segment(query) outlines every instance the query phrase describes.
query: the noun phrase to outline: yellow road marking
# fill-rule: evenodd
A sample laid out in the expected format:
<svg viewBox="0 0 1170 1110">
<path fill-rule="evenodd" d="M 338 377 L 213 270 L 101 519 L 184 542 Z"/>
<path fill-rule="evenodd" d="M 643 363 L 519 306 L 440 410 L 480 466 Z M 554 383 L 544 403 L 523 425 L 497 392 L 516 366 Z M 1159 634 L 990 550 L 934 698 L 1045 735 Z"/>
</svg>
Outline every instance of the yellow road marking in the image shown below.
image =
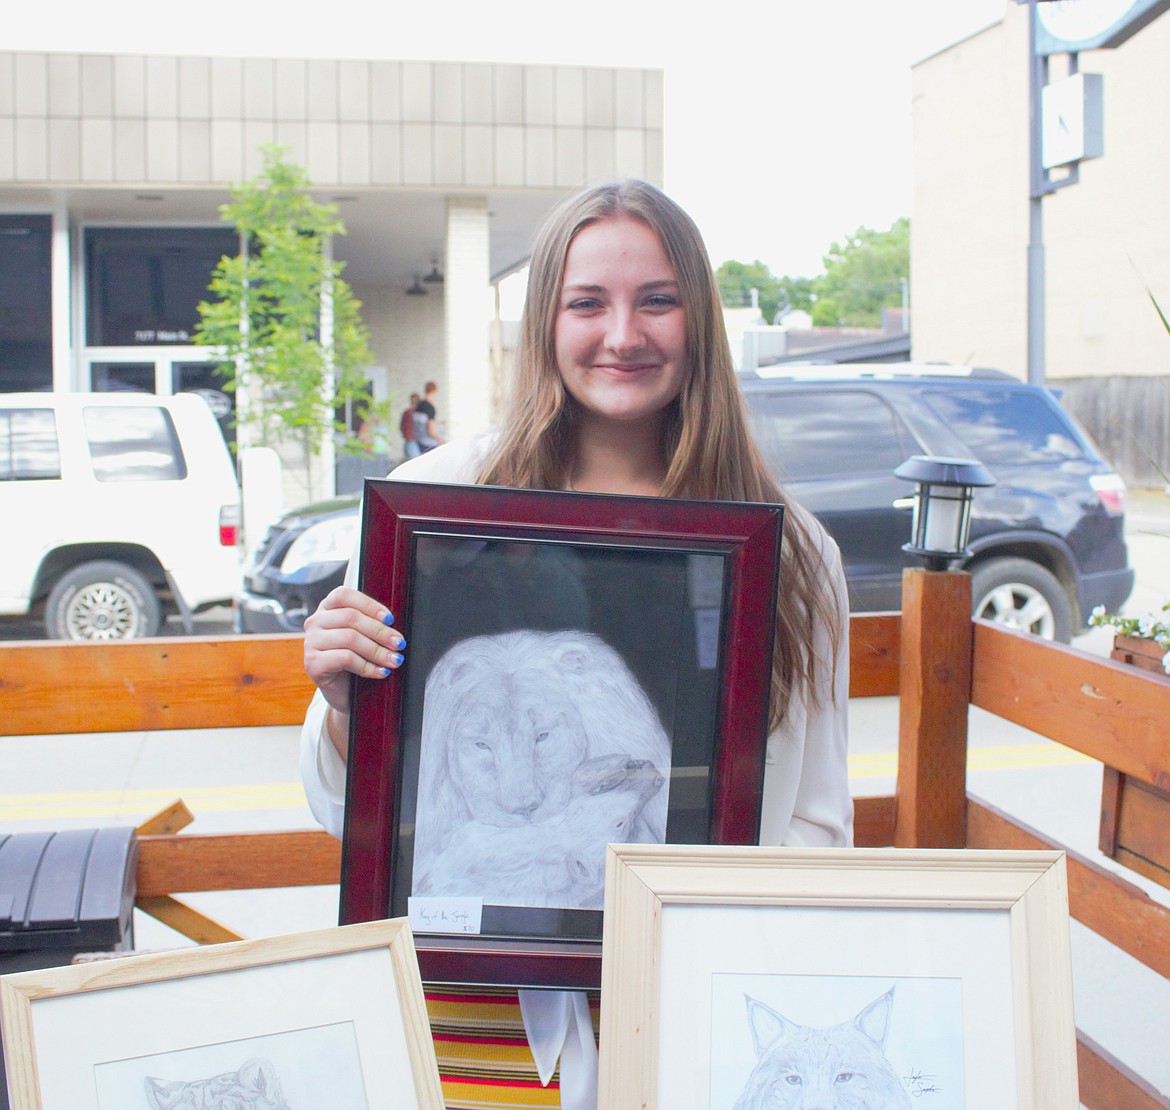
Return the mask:
<svg viewBox="0 0 1170 1110">
<path fill-rule="evenodd" d="M 210 787 L 187 787 L 142 789 L 138 790 L 0 795 L 0 820 L 31 820 L 52 817 L 133 817 L 156 812 L 180 797 L 195 814 L 213 812 L 299 808 L 306 806 L 305 795 L 300 783 L 285 783 Z"/>
<path fill-rule="evenodd" d="M 43 820 L 53 818 L 114 818 L 134 820 L 156 812 L 180 797 L 194 813 L 303 808 L 307 803 L 300 783 L 267 784 L 44 793 L 0 795 L 0 821 Z M 972 748 L 968 754 L 968 770 L 1011 770 L 1092 763 L 1088 756 L 1051 742 L 1021 745 Z M 849 757 L 848 768 L 850 779 L 884 778 L 896 776 L 897 752 L 856 753 Z"/>
<path fill-rule="evenodd" d="M 1093 762 L 1090 758 L 1074 750 L 1052 743 L 973 748 L 968 751 L 968 770 L 1006 770 L 1073 765 Z M 897 768 L 897 752 L 883 752 L 879 753 L 858 753 L 848 757 L 849 778 L 859 779 L 895 776 Z"/>
</svg>

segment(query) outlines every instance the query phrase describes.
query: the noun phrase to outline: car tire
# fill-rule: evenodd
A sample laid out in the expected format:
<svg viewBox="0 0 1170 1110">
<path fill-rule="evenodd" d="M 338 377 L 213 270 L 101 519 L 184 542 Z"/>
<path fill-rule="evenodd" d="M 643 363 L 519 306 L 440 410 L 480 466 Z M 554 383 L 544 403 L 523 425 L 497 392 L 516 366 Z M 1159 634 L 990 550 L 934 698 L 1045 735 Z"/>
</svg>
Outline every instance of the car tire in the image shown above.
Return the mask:
<svg viewBox="0 0 1170 1110">
<path fill-rule="evenodd" d="M 132 566 L 117 561 L 101 560 L 78 565 L 60 578 L 50 592 L 46 603 L 45 622 L 47 635 L 53 639 L 81 641 L 100 641 L 138 638 L 156 635 L 161 624 L 161 610 L 158 598 L 147 579 Z"/>
<path fill-rule="evenodd" d="M 976 565 L 972 570 L 973 615 L 1050 640 L 1069 643 L 1073 629 L 1073 606 L 1061 582 L 1047 569 L 1029 560 L 1016 557 L 992 559 Z"/>
</svg>

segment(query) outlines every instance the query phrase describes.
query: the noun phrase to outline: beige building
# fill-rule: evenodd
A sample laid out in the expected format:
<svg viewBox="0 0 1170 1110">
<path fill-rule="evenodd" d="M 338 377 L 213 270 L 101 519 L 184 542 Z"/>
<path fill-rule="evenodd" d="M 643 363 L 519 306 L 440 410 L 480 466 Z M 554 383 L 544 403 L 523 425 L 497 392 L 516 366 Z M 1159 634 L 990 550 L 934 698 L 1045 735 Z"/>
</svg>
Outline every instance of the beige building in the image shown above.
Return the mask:
<svg viewBox="0 0 1170 1110">
<path fill-rule="evenodd" d="M 137 388 L 163 393 L 211 385 L 206 352 L 189 342 L 211 268 L 223 253 L 235 253 L 233 232 L 217 219 L 231 184 L 259 171 L 263 143 L 284 143 L 312 180 L 316 197 L 336 203 L 349 232 L 333 248 L 361 302 L 376 359 L 368 371 L 374 395 L 401 404 L 429 378 L 438 381 L 440 418 L 454 435 L 488 420 L 492 388 L 490 285 L 525 264 L 537 225 L 559 199 L 585 185 L 628 174 L 662 183 L 662 75 L 660 70 L 421 62 L 22 53 L 0 53 L 0 390 Z M 328 474 L 320 474 L 313 493 L 329 488 Z"/>
<path fill-rule="evenodd" d="M 1170 341 L 1145 288 L 1170 312 L 1170 14 L 1158 18 L 1118 48 L 1081 53 L 1079 70 L 1104 75 L 1104 156 L 1082 163 L 1079 181 L 1043 201 L 1043 235 L 1046 252 L 1046 376 L 1131 481 L 1161 485 L 1170 462 Z M 915 359 L 969 362 L 1027 377 L 1028 115 L 1028 7 L 1008 2 L 1002 21 L 918 63 L 913 69 L 914 176 L 911 301 L 914 308 L 913 351 Z M 1052 58 L 1052 77 L 1065 74 L 1066 55 Z"/>
</svg>

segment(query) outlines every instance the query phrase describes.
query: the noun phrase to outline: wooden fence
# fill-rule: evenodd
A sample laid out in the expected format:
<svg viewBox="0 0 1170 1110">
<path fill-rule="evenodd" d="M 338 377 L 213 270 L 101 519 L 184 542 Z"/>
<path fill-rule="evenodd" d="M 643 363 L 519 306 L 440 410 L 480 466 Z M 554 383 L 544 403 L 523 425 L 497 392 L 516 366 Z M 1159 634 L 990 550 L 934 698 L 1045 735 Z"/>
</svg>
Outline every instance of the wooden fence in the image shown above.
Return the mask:
<svg viewBox="0 0 1170 1110">
<path fill-rule="evenodd" d="M 967 575 L 907 571 L 902 615 L 855 615 L 851 620 L 851 697 L 900 696 L 897 787 L 893 796 L 857 798 L 855 833 L 857 845 L 1067 850 L 1071 915 L 1163 977 L 1170 978 L 1170 911 L 1134 885 L 966 793 L 967 719 L 971 704 L 1105 763 L 1107 770 L 1102 812 L 1102 842 L 1114 857 L 1170 884 L 1170 680 L 970 619 L 970 583 Z M 0 646 L 0 736 L 299 724 L 312 690 L 302 671 L 300 636 L 257 636 L 227 639 L 164 639 L 95 646 L 29 642 Z M 339 881 L 339 843 L 321 830 L 212 835 L 161 834 L 141 836 L 137 880 L 139 905 L 202 941 L 224 938 L 173 896 L 177 893 L 323 885 Z M 1170 1110 L 1170 1101 L 1081 1033 L 1077 1036 L 1081 1100 L 1091 1110 Z M 61 697 L 61 676 L 68 676 L 69 697 Z"/>
</svg>

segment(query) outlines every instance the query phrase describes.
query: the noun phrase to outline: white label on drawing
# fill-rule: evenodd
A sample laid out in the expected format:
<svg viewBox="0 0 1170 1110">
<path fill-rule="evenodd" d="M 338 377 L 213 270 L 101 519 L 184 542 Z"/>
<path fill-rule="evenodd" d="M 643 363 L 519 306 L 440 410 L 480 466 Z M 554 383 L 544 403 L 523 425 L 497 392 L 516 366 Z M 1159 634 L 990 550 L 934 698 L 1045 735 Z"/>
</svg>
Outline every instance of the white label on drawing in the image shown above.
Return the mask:
<svg viewBox="0 0 1170 1110">
<path fill-rule="evenodd" d="M 408 916 L 412 931 L 423 933 L 445 933 L 480 934 L 483 898 L 467 897 L 412 897 L 408 898 Z"/>
</svg>

